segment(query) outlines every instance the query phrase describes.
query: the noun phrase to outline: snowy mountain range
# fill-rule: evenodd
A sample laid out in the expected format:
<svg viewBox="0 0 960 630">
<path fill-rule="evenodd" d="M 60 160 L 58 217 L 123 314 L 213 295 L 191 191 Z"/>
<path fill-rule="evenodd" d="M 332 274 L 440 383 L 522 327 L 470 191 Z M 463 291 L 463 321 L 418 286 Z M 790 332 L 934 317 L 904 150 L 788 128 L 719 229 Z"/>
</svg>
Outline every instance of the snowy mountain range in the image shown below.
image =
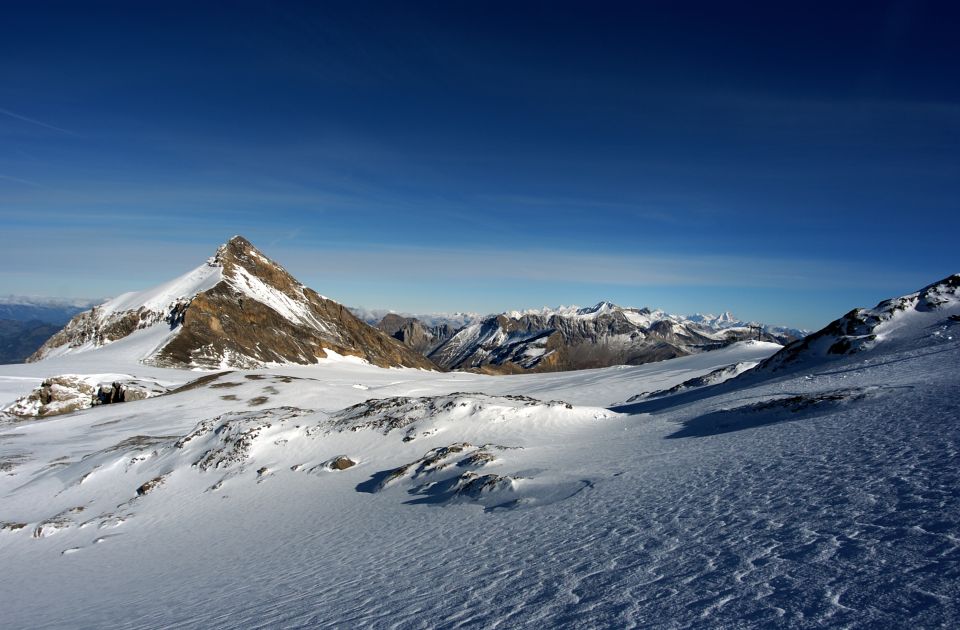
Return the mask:
<svg viewBox="0 0 960 630">
<path fill-rule="evenodd" d="M 405 319 L 415 319 L 427 327 L 448 326 L 454 330 L 458 330 L 466 326 L 480 321 L 489 316 L 478 313 L 470 312 L 436 313 L 416 313 L 400 312 L 388 309 L 371 309 L 363 307 L 348 307 L 356 316 L 369 324 L 376 326 L 388 316 L 393 316 Z"/>
<path fill-rule="evenodd" d="M 381 366 L 484 370 L 489 372 L 556 371 L 645 363 L 713 349 L 750 337 L 782 344 L 798 338 L 804 331 L 754 326 L 729 315 L 673 316 L 658 310 L 626 308 L 604 301 L 594 306 L 518 311 L 483 317 L 471 313 L 435 314 L 416 318 L 386 312 L 372 328 L 341 305 L 310 290 L 239 235 L 220 247 L 209 260 L 186 274 L 152 289 L 121 295 L 74 316 L 61 331 L 49 338 L 27 361 L 37 361 L 66 354 L 86 352 L 119 343 L 141 362 L 162 366 L 204 368 L 256 367 L 287 363 L 308 364 L 332 355 L 357 357 Z M 357 310 L 363 318 L 372 319 L 381 312 Z"/>
<path fill-rule="evenodd" d="M 700 315 L 689 317 L 671 315 L 659 310 L 625 308 L 605 300 L 591 307 L 582 308 L 574 306 L 509 312 L 489 317 L 461 329 L 426 353 L 429 358 L 445 369 L 477 369 L 497 373 L 527 371 L 557 371 L 625 365 L 637 365 L 719 348 L 734 342 L 752 338 L 782 344 L 797 340 L 805 331 L 755 325 L 738 320 L 728 313 L 718 317 Z"/>
<path fill-rule="evenodd" d="M 382 367 L 350 360 L 197 373 L 191 366 L 140 360 L 138 334 L 153 336 L 154 324 L 90 350 L 57 352 L 33 364 L 0 366 L 0 544 L 8 579 L 0 581 L 4 625 L 14 627 L 172 626 L 197 628 L 234 626 L 335 627 L 354 625 L 518 627 L 953 627 L 960 618 L 956 577 L 960 433 L 957 386 L 960 345 L 960 274 L 868 309 L 856 309 L 819 332 L 787 346 L 753 340 L 654 363 L 595 370 L 506 376 Z M 605 306 L 565 314 L 521 314 L 515 319 L 548 317 L 583 325 L 681 325 L 668 317 Z M 270 275 L 246 243 L 229 243 L 215 271 L 233 301 L 267 300 L 263 290 L 238 290 L 230 256 L 266 284 Z M 118 302 L 136 312 L 172 312 L 141 295 Z M 210 298 L 190 289 L 184 312 Z M 152 292 L 164 306 L 184 290 Z M 129 309 L 100 310 L 103 323 Z M 179 284 L 205 287 L 210 277 Z"/>
</svg>

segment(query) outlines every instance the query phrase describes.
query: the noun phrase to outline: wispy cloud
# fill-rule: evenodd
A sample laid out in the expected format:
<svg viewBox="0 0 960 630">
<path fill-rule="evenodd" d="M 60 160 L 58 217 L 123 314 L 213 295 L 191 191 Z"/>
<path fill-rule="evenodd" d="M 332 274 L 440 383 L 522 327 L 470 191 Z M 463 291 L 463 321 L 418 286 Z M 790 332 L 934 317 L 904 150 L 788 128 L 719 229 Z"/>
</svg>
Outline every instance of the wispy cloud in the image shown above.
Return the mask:
<svg viewBox="0 0 960 630">
<path fill-rule="evenodd" d="M 270 247 L 274 247 L 283 242 L 295 240 L 302 232 L 302 227 L 295 227 L 294 229 L 279 235 L 271 240 L 269 243 Z"/>
<path fill-rule="evenodd" d="M 603 254 L 550 250 L 516 251 L 468 248 L 458 249 L 403 247 L 355 248 L 347 249 L 327 244 L 310 250 L 294 249 L 276 253 L 276 257 L 290 261 L 286 268 L 301 270 L 304 276 L 315 275 L 319 269 L 323 275 L 398 281 L 420 278 L 427 284 L 432 279 L 586 283 L 629 286 L 768 288 L 826 288 L 884 286 L 893 281 L 890 275 L 911 281 L 916 275 L 891 269 L 881 274 L 874 268 L 860 273 L 852 266 L 841 261 L 747 256 L 654 254 L 635 255 L 614 253 Z"/>
<path fill-rule="evenodd" d="M 40 184 L 24 179 L 4 174 L 0 174 L 0 180 L 3 180 L 13 182 L 31 187 L 40 188 Z"/>
<path fill-rule="evenodd" d="M 66 134 L 73 136 L 78 136 L 75 132 L 29 117 L 1 108 L 0 109 L 0 114 L 31 124 Z"/>
</svg>

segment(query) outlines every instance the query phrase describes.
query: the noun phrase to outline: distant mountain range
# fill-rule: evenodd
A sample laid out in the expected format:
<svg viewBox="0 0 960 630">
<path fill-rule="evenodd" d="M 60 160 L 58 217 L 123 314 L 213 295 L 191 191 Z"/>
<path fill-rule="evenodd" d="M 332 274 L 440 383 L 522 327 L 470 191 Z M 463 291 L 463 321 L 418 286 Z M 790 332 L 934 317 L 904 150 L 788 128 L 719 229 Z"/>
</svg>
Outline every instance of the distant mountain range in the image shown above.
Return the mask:
<svg viewBox="0 0 960 630">
<path fill-rule="evenodd" d="M 36 321 L 63 326 L 75 315 L 90 308 L 103 300 L 81 298 L 73 299 L 7 295 L 0 297 L 0 320 L 7 320 L 25 322 Z"/>
<path fill-rule="evenodd" d="M 61 329 L 73 316 L 97 303 L 99 300 L 46 298 L 8 295 L 0 297 L 0 364 L 17 363 L 22 362 L 35 351 L 51 336 Z"/>
<path fill-rule="evenodd" d="M 426 356 L 443 369 L 464 369 L 495 373 L 567 370 L 641 364 L 714 349 L 750 338 L 782 344 L 802 338 L 807 331 L 741 321 L 731 314 L 679 316 L 656 310 L 621 307 L 608 301 L 602 301 L 592 307 L 567 306 L 507 312 L 483 317 L 458 313 L 451 317 L 440 314 L 421 316 L 387 313 L 376 324 L 378 328 Z M 380 312 L 359 310 L 370 320 Z"/>
</svg>

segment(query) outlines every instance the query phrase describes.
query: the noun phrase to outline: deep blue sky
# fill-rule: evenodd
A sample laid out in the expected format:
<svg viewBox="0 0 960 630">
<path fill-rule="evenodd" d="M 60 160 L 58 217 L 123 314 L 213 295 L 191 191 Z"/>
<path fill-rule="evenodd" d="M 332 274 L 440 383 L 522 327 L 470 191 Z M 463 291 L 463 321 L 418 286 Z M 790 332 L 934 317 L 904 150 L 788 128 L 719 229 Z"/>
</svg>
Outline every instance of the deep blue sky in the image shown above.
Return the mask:
<svg viewBox="0 0 960 630">
<path fill-rule="evenodd" d="M 240 232 L 316 290 L 348 304 L 412 311 L 504 309 L 610 300 L 679 312 L 731 310 L 745 318 L 816 328 L 853 307 L 910 291 L 960 269 L 960 22 L 957 3 L 892 2 L 374 3 L 186 2 L 36 2 L 7 3 L 0 25 L 0 294 L 106 296 L 155 284 L 196 266 L 229 236 Z"/>
</svg>

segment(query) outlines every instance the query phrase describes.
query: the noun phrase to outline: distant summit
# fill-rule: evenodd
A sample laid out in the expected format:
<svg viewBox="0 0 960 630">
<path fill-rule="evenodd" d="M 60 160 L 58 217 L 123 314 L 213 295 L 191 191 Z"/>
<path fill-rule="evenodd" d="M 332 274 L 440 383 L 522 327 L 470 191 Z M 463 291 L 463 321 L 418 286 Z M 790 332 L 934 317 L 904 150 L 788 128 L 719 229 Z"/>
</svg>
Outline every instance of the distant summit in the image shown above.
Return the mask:
<svg viewBox="0 0 960 630">
<path fill-rule="evenodd" d="M 436 369 L 429 360 L 356 318 L 346 308 L 302 285 L 278 264 L 266 257 L 242 236 L 235 236 L 218 248 L 214 256 L 187 274 L 147 291 L 123 294 L 73 318 L 62 331 L 50 339 L 30 358 L 30 362 L 69 353 L 89 351 L 123 341 L 144 362 L 159 366 L 208 368 L 256 368 L 271 364 L 311 364 L 332 354 L 358 357 L 378 366 Z"/>
</svg>

